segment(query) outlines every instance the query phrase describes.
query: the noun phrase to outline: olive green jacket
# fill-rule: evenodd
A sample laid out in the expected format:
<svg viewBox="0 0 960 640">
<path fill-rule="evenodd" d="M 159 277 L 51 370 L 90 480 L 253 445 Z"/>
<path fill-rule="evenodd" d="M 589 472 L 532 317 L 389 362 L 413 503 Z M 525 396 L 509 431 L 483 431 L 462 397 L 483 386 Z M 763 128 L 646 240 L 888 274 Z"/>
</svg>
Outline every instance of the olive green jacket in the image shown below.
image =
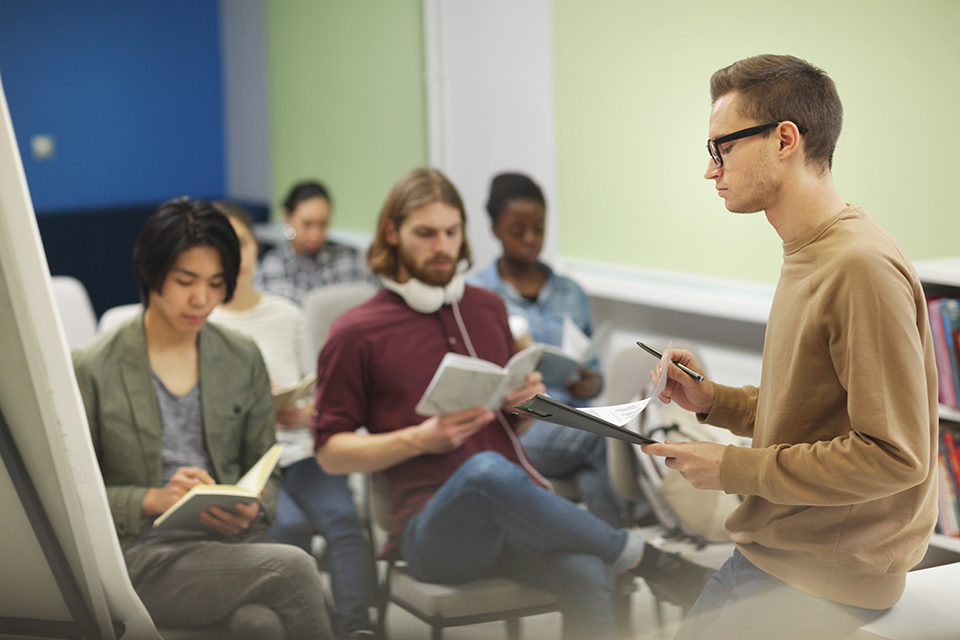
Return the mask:
<svg viewBox="0 0 960 640">
<path fill-rule="evenodd" d="M 147 353 L 142 312 L 135 318 L 77 348 L 73 354 L 74 365 L 107 495 L 121 544 L 125 547 L 148 527 L 150 520 L 142 515 L 142 501 L 148 489 L 161 486 L 161 421 Z M 275 416 L 269 377 L 261 355 L 253 340 L 207 322 L 199 333 L 200 387 L 204 440 L 214 468 L 207 470 L 218 483 L 233 484 L 275 443 Z M 270 520 L 275 513 L 280 484 L 280 471 L 274 470 L 261 503 L 263 511 Z"/>
</svg>

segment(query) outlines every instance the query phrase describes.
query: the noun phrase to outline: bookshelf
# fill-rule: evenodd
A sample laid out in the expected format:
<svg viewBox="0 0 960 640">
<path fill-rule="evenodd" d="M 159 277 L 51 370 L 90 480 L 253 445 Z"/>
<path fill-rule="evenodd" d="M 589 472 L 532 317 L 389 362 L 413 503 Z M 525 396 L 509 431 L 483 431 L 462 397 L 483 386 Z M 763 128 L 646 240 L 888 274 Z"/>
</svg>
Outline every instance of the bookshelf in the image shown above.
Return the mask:
<svg viewBox="0 0 960 640">
<path fill-rule="evenodd" d="M 915 267 L 923 285 L 925 292 L 928 296 L 944 296 L 960 298 L 960 256 L 916 262 Z M 934 564 L 941 564 L 945 562 L 956 562 L 960 557 L 960 540 L 950 535 L 935 534 L 930 543 L 930 549 L 925 560 Z M 940 403 L 939 409 L 940 428 L 960 426 L 960 411 L 953 407 Z M 946 472 L 953 476 L 955 470 Z M 941 443 L 941 455 L 944 447 Z M 952 520 L 948 517 L 943 522 Z M 939 321 L 934 317 L 934 323 Z M 938 360 L 938 366 L 943 364 Z M 955 485 L 954 490 L 960 489 Z"/>
<path fill-rule="evenodd" d="M 921 280 L 927 295 L 949 295 L 955 297 L 960 297 L 960 256 L 914 262 L 914 265 Z M 940 419 L 950 422 L 960 424 L 960 410 L 941 404 L 939 408 Z"/>
</svg>

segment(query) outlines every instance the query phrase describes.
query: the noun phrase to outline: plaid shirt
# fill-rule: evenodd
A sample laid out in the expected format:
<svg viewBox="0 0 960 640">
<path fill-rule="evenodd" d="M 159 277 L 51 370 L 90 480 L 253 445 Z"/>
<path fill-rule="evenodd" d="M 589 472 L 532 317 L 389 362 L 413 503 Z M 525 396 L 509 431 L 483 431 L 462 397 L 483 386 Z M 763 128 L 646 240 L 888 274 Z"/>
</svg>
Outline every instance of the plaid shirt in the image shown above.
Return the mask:
<svg viewBox="0 0 960 640">
<path fill-rule="evenodd" d="M 315 255 L 297 255 L 290 242 L 285 242 L 266 252 L 260 260 L 254 279 L 254 285 L 257 289 L 283 296 L 303 306 L 308 290 L 318 287 L 338 283 L 368 280 L 373 281 L 357 250 L 351 247 L 327 240 Z"/>
</svg>

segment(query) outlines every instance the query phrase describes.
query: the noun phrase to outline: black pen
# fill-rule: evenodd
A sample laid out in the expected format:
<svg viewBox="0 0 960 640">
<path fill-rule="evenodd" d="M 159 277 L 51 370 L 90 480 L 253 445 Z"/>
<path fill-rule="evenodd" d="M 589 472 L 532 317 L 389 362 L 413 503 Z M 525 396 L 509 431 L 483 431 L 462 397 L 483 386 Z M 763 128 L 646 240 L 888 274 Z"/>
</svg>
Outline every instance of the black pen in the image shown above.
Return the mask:
<svg viewBox="0 0 960 640">
<path fill-rule="evenodd" d="M 674 362 L 676 366 L 699 382 L 704 380 L 703 376 L 682 364 Z M 663 355 L 661 352 L 643 343 L 638 341 L 637 345 L 644 350 L 659 359 L 662 359 Z"/>
</svg>

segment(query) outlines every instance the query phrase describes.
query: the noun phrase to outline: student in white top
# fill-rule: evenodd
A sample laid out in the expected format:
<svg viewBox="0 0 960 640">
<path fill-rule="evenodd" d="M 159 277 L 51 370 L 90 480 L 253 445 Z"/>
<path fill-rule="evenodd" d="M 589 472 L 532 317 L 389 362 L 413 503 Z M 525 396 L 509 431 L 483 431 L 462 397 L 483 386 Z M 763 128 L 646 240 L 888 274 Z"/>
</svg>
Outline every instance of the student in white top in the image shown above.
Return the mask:
<svg viewBox="0 0 960 640">
<path fill-rule="evenodd" d="M 309 551 L 313 532 L 317 531 L 326 538 L 328 562 L 336 611 L 332 617 L 337 638 L 373 637 L 369 611 L 372 600 L 372 578 L 374 570 L 371 548 L 364 535 L 350 489 L 344 475 L 329 475 L 322 471 L 314 456 L 312 434 L 308 426 L 313 402 L 277 411 L 277 441 L 285 446 L 280 463 L 283 479 L 275 526 L 269 531 L 277 541 L 296 545 Z M 211 321 L 251 336 L 261 350 L 273 385 L 282 386 L 299 381 L 314 364 L 304 362 L 305 311 L 295 303 L 278 295 L 258 291 L 252 283 L 257 264 L 258 246 L 252 230 L 252 221 L 245 211 L 234 203 L 221 201 L 212 205 L 230 219 L 240 241 L 241 265 L 234 296 L 230 302 L 217 308 L 210 316 Z"/>
</svg>

